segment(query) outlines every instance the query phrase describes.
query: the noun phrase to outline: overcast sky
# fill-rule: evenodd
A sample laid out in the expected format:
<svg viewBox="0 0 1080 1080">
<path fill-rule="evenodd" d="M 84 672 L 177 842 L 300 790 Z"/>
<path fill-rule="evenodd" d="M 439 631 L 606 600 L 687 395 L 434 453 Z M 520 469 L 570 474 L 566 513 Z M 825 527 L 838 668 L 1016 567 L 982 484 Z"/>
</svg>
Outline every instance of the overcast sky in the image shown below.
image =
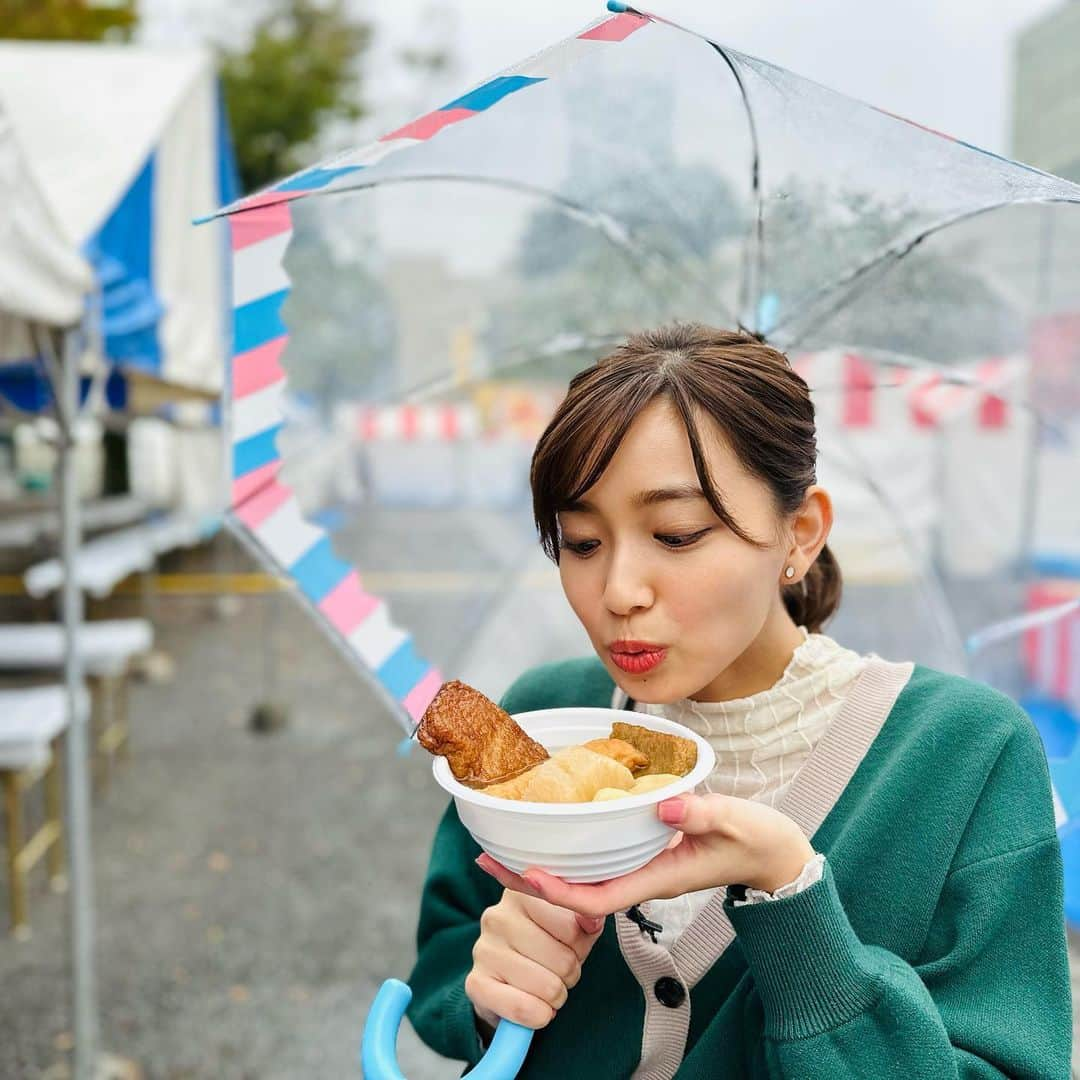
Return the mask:
<svg viewBox="0 0 1080 1080">
<path fill-rule="evenodd" d="M 744 4 L 696 0 L 657 0 L 649 9 L 723 43 L 766 59 L 853 96 L 1002 154 L 1010 151 L 1010 99 L 1014 37 L 1019 29 L 1067 0 L 894 0 L 758 0 Z M 425 16 L 432 0 L 353 0 L 355 9 L 375 20 L 379 32 L 376 71 L 380 76 L 370 93 L 377 104 L 408 92 L 394 76 L 390 58 L 401 44 L 424 42 L 426 26 L 455 40 L 458 64 L 449 92 L 456 92 L 571 33 L 605 11 L 602 0 L 451 0 L 438 5 L 452 10 L 454 18 L 432 21 Z M 226 6 L 215 0 L 142 0 L 146 39 L 153 41 L 192 39 L 212 31 L 239 31 L 264 5 L 263 0 L 245 0 Z M 415 90 L 418 107 L 435 107 L 443 102 L 422 98 L 444 92 L 441 86 Z"/>
</svg>

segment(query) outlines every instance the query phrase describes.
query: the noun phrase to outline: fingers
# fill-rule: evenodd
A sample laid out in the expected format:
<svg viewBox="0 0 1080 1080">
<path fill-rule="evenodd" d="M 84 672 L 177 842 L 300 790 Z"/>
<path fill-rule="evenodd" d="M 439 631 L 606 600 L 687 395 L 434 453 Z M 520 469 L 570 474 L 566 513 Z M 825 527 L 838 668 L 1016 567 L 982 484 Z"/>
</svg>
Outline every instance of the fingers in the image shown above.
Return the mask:
<svg viewBox="0 0 1080 1080">
<path fill-rule="evenodd" d="M 552 904 L 544 899 L 522 896 L 521 900 L 530 918 L 549 934 L 573 950 L 581 962 L 586 958 L 598 939 L 605 922 L 605 918 L 580 914 Z"/>
<path fill-rule="evenodd" d="M 660 893 L 646 891 L 656 879 L 655 872 L 649 873 L 654 864 L 675 853 L 676 848 L 664 852 L 645 867 L 629 875 L 597 884 L 569 884 L 541 870 L 529 869 L 524 876 L 516 875 L 486 854 L 475 860 L 479 866 L 494 877 L 507 889 L 575 912 L 591 921 L 576 924 L 585 933 L 607 915 L 629 907 L 646 899 L 659 898 Z"/>
<path fill-rule="evenodd" d="M 530 870 L 527 874 L 527 882 L 537 895 L 550 903 L 579 913 L 583 916 L 596 918 L 623 910 L 650 897 L 642 890 L 636 878 L 643 871 L 638 871 L 623 878 L 596 884 L 570 884 L 541 870 Z"/>
<path fill-rule="evenodd" d="M 696 835 L 711 833 L 729 834 L 735 829 L 738 813 L 744 800 L 718 794 L 697 795 L 688 794 L 682 796 L 666 799 L 657 804 L 657 814 L 661 821 L 677 829 L 683 834 Z"/>
<path fill-rule="evenodd" d="M 511 871 L 485 852 L 484 851 L 475 861 L 478 866 L 497 880 L 505 888 L 528 895 L 535 896 L 539 895 L 534 888 L 527 883 L 518 875 Z"/>
<path fill-rule="evenodd" d="M 569 992 L 581 979 L 581 962 L 598 935 L 589 936 L 579 928 L 576 914 L 553 906 L 540 899 L 507 891 L 500 903 L 485 911 L 481 918 L 481 933 L 473 948 L 473 967 L 466 980 L 466 992 L 479 1015 L 498 1015 L 534 1029 L 546 1026 L 566 1001 Z"/>
<path fill-rule="evenodd" d="M 519 912 L 503 903 L 485 911 L 481 919 L 481 935 L 474 950 L 479 962 L 480 951 L 484 952 L 484 960 L 497 967 L 491 960 L 494 950 L 511 950 L 542 966 L 566 984 L 576 984 L 580 976 L 581 955 L 576 949 L 553 936 L 533 920 L 527 912 Z M 572 923 L 573 914 L 563 911 L 562 915 Z M 544 901 L 530 901 L 542 905 Z"/>
<path fill-rule="evenodd" d="M 475 1007 L 479 1006 L 491 1011 L 497 1016 L 535 1030 L 546 1026 L 554 1018 L 556 1011 L 550 1004 L 524 991 L 499 980 L 492 976 L 474 969 L 466 978 L 465 985 L 466 994 Z"/>
<path fill-rule="evenodd" d="M 537 960 L 497 939 L 487 938 L 477 941 L 473 954 L 475 968 L 542 1000 L 556 1010 L 565 1003 L 568 993 L 580 980 L 580 964 L 572 954 L 568 958 L 560 957 L 553 961 Z"/>
<path fill-rule="evenodd" d="M 693 861 L 691 844 L 681 845 L 666 849 L 643 867 L 631 873 L 596 884 L 570 884 L 541 870 L 528 869 L 523 878 L 527 885 L 548 902 L 588 916 L 601 916 L 621 911 L 647 900 L 667 898 L 703 886 L 687 877 Z"/>
<path fill-rule="evenodd" d="M 544 901 L 541 893 L 522 878 L 497 862 L 490 855 L 483 853 L 476 861 L 478 865 L 497 880 L 506 888 L 528 897 L 543 900 L 542 906 L 533 906 L 528 909 L 531 917 L 561 941 L 578 951 L 583 960 L 595 942 L 595 938 L 603 929 L 604 919 L 602 914 L 576 914 L 569 920 L 566 912 L 557 912 L 551 908 L 549 901 Z M 581 941 L 579 934 L 584 934 L 589 940 L 585 942 Z"/>
</svg>

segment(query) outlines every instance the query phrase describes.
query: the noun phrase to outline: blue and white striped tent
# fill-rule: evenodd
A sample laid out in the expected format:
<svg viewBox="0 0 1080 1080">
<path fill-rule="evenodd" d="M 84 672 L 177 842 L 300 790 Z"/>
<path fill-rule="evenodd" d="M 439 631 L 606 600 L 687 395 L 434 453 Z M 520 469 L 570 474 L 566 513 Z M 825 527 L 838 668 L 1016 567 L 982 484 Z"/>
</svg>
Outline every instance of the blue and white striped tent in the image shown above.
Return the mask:
<svg viewBox="0 0 1080 1080">
<path fill-rule="evenodd" d="M 123 371 L 133 369 L 194 390 L 215 392 L 220 388 L 226 348 L 226 251 L 220 231 L 191 229 L 190 222 L 203 207 L 236 195 L 235 172 L 211 53 L 199 48 L 171 49 L 72 43 L 0 42 L 0 101 L 26 158 L 28 170 L 63 240 L 82 253 L 93 269 L 89 325 L 101 358 L 117 371 L 107 384 L 112 405 L 125 403 Z M 31 349 L 11 338 L 0 341 L 0 394 L 21 409 L 36 411 L 48 403 L 50 391 Z"/>
</svg>

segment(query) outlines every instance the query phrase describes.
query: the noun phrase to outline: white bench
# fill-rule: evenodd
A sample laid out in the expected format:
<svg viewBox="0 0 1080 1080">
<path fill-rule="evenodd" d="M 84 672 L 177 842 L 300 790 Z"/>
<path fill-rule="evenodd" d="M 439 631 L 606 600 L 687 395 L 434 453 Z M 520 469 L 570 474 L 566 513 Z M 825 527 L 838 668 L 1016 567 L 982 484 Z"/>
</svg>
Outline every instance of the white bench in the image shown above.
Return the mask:
<svg viewBox="0 0 1080 1080">
<path fill-rule="evenodd" d="M 80 546 L 75 565 L 75 579 L 80 589 L 99 599 L 109 595 L 116 586 L 132 573 L 151 571 L 157 557 L 171 550 L 194 547 L 217 531 L 218 518 L 180 514 L 172 514 L 159 517 L 144 524 L 103 535 Z M 52 558 L 33 565 L 24 573 L 24 583 L 31 596 L 40 597 L 56 591 L 64 581 L 64 569 L 59 559 Z"/>
<path fill-rule="evenodd" d="M 99 677 L 123 675 L 131 658 L 152 649 L 154 637 L 152 624 L 147 619 L 136 618 L 96 621 L 82 624 L 78 639 L 85 675 Z M 50 670 L 63 668 L 66 645 L 63 625 L 56 623 L 16 623 L 0 625 L 0 670 Z"/>
<path fill-rule="evenodd" d="M 80 508 L 80 519 L 83 530 L 90 531 L 127 526 L 143 520 L 149 511 L 148 505 L 135 496 L 123 495 L 107 497 L 82 504 Z M 42 539 L 57 536 L 60 530 L 59 512 L 55 507 L 7 517 L 0 518 L 0 548 L 14 548 L 30 546 Z"/>
<path fill-rule="evenodd" d="M 57 891 L 64 886 L 63 859 L 63 819 L 60 776 L 62 765 L 59 751 L 62 738 L 69 725 L 67 693 L 64 687 L 51 685 L 16 689 L 0 690 L 0 785 L 3 789 L 11 930 L 16 937 L 26 937 L 29 933 L 27 910 L 27 874 L 42 858 L 46 858 L 50 884 Z M 23 793 L 40 780 L 44 780 L 44 821 L 32 836 L 24 840 Z M 89 709 L 89 697 L 84 688 L 75 703 L 81 718 L 85 720 Z"/>
<path fill-rule="evenodd" d="M 130 730 L 128 720 L 128 670 L 133 659 L 150 651 L 154 642 L 153 626 L 147 619 L 101 620 L 83 624 L 78 638 L 84 674 L 93 694 L 93 745 L 98 773 L 98 787 L 107 785 L 115 756 L 128 750 Z M 64 628 L 56 623 L 0 624 L 0 670 L 17 671 L 59 670 L 63 667 L 66 646 Z"/>
<path fill-rule="evenodd" d="M 50 761 L 50 745 L 68 726 L 66 689 L 58 684 L 11 689 L 0 689 L 0 770 L 32 769 L 47 766 Z M 79 696 L 77 706 L 83 719 L 88 715 L 90 703 L 89 695 L 84 688 Z"/>
<path fill-rule="evenodd" d="M 118 583 L 133 573 L 149 571 L 154 566 L 155 552 L 143 526 L 105 535 L 83 544 L 78 551 L 75 566 L 75 581 L 80 589 L 99 599 L 108 596 Z M 41 597 L 58 590 L 64 582 L 64 570 L 60 559 L 51 558 L 30 567 L 24 574 L 24 583 L 30 596 Z"/>
</svg>

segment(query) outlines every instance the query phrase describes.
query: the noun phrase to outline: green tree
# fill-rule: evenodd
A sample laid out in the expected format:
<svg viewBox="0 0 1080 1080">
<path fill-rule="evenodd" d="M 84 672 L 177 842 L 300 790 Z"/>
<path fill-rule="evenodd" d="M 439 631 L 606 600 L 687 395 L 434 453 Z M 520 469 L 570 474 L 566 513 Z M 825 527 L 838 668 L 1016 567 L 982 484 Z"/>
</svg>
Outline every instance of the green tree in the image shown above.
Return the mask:
<svg viewBox="0 0 1080 1080">
<path fill-rule="evenodd" d="M 311 0 L 280 0 L 276 8 L 258 22 L 249 46 L 241 50 L 221 50 L 221 77 L 244 191 L 260 188 L 308 163 L 304 150 L 327 125 L 335 121 L 356 121 L 367 112 L 361 96 L 360 64 L 371 42 L 372 26 L 349 15 L 342 0 L 319 5 Z"/>
<path fill-rule="evenodd" d="M 112 0 L 106 3 L 95 3 L 91 0 L 0 0 L 0 37 L 9 39 L 95 41 L 106 39 L 122 41 L 129 40 L 137 21 L 136 0 Z"/>
</svg>

